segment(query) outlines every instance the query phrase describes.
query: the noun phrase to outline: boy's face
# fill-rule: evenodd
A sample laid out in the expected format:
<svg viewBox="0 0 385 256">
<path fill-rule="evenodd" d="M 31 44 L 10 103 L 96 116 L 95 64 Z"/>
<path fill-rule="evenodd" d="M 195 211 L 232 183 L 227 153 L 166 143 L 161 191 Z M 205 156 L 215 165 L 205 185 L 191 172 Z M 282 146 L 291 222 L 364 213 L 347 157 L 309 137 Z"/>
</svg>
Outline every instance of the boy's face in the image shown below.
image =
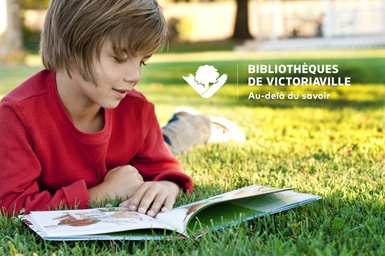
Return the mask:
<svg viewBox="0 0 385 256">
<path fill-rule="evenodd" d="M 102 46 L 100 53 L 100 59 L 95 57 L 93 62 L 94 74 L 96 85 L 92 82 L 88 82 L 83 79 L 77 74 L 73 78 L 80 90 L 80 94 L 84 97 L 85 103 L 92 104 L 96 104 L 104 108 L 109 109 L 117 107 L 120 102 L 134 87 L 140 81 L 142 65 L 151 57 L 151 53 L 149 54 L 139 53 L 135 56 L 125 56 L 121 58 L 115 55 L 110 41 L 106 40 Z"/>
</svg>

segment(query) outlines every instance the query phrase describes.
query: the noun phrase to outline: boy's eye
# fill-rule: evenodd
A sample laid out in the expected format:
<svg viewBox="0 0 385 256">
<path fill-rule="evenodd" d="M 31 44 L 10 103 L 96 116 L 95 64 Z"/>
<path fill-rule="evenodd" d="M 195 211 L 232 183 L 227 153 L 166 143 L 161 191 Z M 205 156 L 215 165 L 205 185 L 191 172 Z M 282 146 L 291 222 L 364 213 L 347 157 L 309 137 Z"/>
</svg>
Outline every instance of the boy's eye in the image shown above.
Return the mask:
<svg viewBox="0 0 385 256">
<path fill-rule="evenodd" d="M 145 61 L 141 61 L 141 65 L 143 66 L 147 66 L 146 65 Z"/>
<path fill-rule="evenodd" d="M 118 57 L 114 57 L 115 61 L 119 63 L 122 63 L 127 62 L 127 59 L 120 58 Z"/>
</svg>

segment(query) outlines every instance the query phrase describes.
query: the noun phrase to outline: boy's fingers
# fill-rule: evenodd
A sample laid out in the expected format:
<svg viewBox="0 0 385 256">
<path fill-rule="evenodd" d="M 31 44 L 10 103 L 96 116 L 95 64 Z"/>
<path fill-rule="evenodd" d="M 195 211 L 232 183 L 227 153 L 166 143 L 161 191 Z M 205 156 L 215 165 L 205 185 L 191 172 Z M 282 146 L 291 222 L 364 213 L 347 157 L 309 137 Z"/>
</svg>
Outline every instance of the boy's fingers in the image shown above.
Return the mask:
<svg viewBox="0 0 385 256">
<path fill-rule="evenodd" d="M 128 201 L 129 201 L 128 206 L 129 210 L 136 211 L 143 213 L 143 209 L 141 209 L 141 207 L 144 207 L 145 202 L 142 202 L 145 194 L 147 191 L 147 183 L 143 183 L 135 193 Z M 146 211 L 147 209 L 146 207 L 144 210 Z M 146 206 L 148 207 L 148 205 Z M 140 205 L 142 206 L 139 206 Z"/>
<path fill-rule="evenodd" d="M 153 217 L 154 216 L 159 212 L 161 208 L 164 204 L 166 197 L 165 199 L 165 195 L 161 194 L 158 194 L 152 204 L 151 208 L 147 213 L 148 215 Z"/>
<path fill-rule="evenodd" d="M 154 216 L 160 211 L 165 212 L 171 210 L 175 202 L 175 196 L 166 189 L 164 184 L 159 182 L 158 183 L 152 182 L 145 182 L 136 192 L 129 200 L 125 201 L 121 204 L 122 207 L 126 207 L 132 211 L 137 211 L 144 214 L 146 213 L 150 216 Z"/>
<path fill-rule="evenodd" d="M 136 208 L 136 210 L 140 213 L 146 213 L 151 205 L 153 204 L 155 199 L 159 193 L 155 186 L 153 185 L 157 183 L 147 182 L 142 185 L 130 200 L 129 210 Z"/>
<path fill-rule="evenodd" d="M 139 209 L 138 207 L 138 212 L 142 213 L 146 213 L 151 216 L 154 216 L 160 209 L 164 202 L 165 198 L 164 194 L 160 193 L 154 184 L 148 183 L 147 188 L 140 202 Z M 151 209 L 149 210 L 150 205 Z"/>
<path fill-rule="evenodd" d="M 166 212 L 171 210 L 172 209 L 175 202 L 175 198 L 168 196 L 170 197 L 167 197 L 164 203 L 164 205 L 161 210 L 162 212 Z"/>
<path fill-rule="evenodd" d="M 130 203 L 130 199 L 124 201 L 118 206 L 122 207 L 129 208 Z"/>
</svg>

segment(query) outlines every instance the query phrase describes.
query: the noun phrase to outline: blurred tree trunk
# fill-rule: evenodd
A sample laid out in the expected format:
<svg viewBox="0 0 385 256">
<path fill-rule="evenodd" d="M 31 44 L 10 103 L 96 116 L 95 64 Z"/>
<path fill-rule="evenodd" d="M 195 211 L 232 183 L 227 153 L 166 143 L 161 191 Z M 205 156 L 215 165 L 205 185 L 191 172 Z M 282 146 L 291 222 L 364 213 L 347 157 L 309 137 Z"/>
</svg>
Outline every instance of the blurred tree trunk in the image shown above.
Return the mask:
<svg viewBox="0 0 385 256">
<path fill-rule="evenodd" d="M 250 34 L 248 20 L 249 20 L 248 9 L 248 0 L 236 0 L 237 5 L 236 12 L 236 16 L 232 39 L 251 39 L 252 35 Z"/>
<path fill-rule="evenodd" d="M 22 19 L 20 14 L 21 12 L 21 0 L 0 0 L 0 5 L 1 13 L 0 24 L 3 28 L 0 34 L 0 47 L 7 50 L 14 48 L 22 48 L 23 45 L 22 40 Z"/>
</svg>

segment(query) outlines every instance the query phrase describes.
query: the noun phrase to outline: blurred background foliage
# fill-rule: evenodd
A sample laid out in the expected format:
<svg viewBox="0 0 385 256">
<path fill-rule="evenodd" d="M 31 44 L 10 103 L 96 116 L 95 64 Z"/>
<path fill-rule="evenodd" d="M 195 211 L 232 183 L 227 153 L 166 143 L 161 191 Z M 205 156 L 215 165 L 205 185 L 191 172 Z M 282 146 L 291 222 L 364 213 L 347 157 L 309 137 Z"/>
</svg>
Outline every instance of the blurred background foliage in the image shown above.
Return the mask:
<svg viewBox="0 0 385 256">
<path fill-rule="evenodd" d="M 21 3 L 22 8 L 25 9 L 45 9 L 47 8 L 50 1 L 51 0 L 22 0 Z"/>
<path fill-rule="evenodd" d="M 235 16 L 236 16 L 233 31 L 233 35 L 227 40 L 238 41 L 240 39 L 249 39 L 253 36 L 250 35 L 248 24 L 248 4 L 249 0 L 172 0 L 157 0 L 164 9 L 168 7 L 168 5 L 175 3 L 198 3 L 221 2 L 235 2 L 238 7 Z M 168 20 L 169 34 L 169 39 L 170 43 L 185 43 L 191 41 L 194 37 L 193 31 L 197 28 L 196 19 L 191 15 L 183 15 L 177 18 L 172 18 Z M 40 31 L 33 29 L 24 21 L 22 34 L 23 40 L 23 45 L 24 49 L 31 53 L 38 53 L 39 47 L 39 41 Z M 22 11 L 31 10 L 38 10 L 43 11 L 48 8 L 50 0 L 18 0 Z"/>
<path fill-rule="evenodd" d="M 21 3 L 23 8 L 26 9 L 45 9 L 48 7 L 50 0 L 22 0 Z M 162 5 L 169 3 L 194 2 L 206 2 L 223 1 L 227 1 L 225 0 L 159 0 L 158 2 Z"/>
</svg>

